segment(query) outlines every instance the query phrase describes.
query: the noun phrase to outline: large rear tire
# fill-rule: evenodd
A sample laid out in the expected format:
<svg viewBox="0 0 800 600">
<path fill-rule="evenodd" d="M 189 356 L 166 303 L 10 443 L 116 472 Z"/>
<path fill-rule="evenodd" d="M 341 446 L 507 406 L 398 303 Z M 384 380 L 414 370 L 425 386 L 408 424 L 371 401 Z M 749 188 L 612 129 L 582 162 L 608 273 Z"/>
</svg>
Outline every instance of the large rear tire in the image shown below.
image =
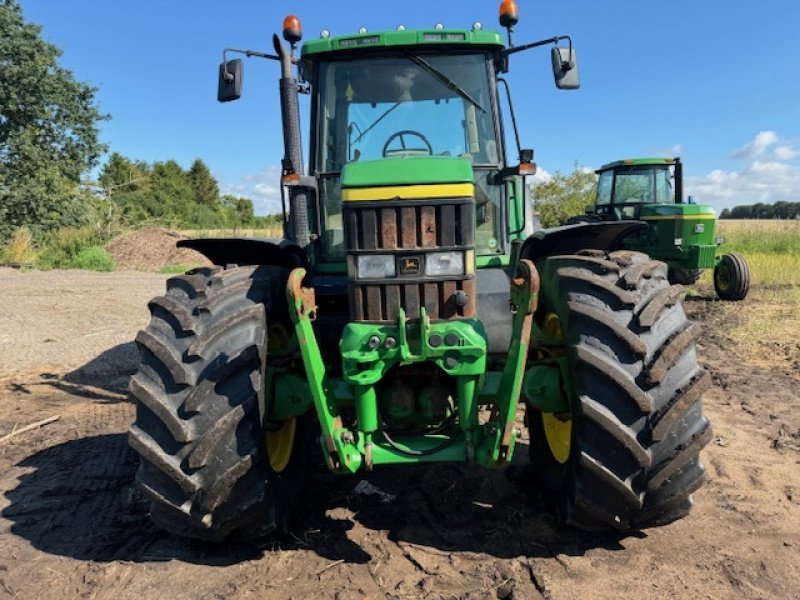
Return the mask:
<svg viewBox="0 0 800 600">
<path fill-rule="evenodd" d="M 142 362 L 129 387 L 137 406 L 136 419 L 129 432 L 130 445 L 141 457 L 136 483 L 151 502 L 151 518 L 163 529 L 182 536 L 218 541 L 229 537 L 257 538 L 286 527 L 303 485 L 305 466 L 305 423 L 301 420 L 291 426 L 291 453 L 284 450 L 279 471 L 272 468 L 267 452 L 260 410 L 267 352 L 267 314 L 274 318 L 285 312 L 285 277 L 277 267 L 212 268 L 198 270 L 167 280 L 167 294 L 150 301 L 151 322 L 136 338 Z"/>
<path fill-rule="evenodd" d="M 565 387 L 571 406 L 569 414 L 556 415 L 528 410 L 531 461 L 547 501 L 561 522 L 587 530 L 626 530 L 670 522 L 687 514 L 692 504 L 691 495 L 704 482 L 704 469 L 699 459 L 700 450 L 711 440 L 712 430 L 702 412 L 701 395 L 710 385 L 710 375 L 697 364 L 695 345 L 700 327 L 686 319 L 682 304 L 683 288 L 667 284 L 667 266 L 640 253 L 624 251 L 605 255 L 594 251 L 584 254 L 552 257 L 539 262 L 542 284 L 539 315 L 548 321 L 543 330 L 556 331 L 563 341 L 571 376 Z"/>
</svg>

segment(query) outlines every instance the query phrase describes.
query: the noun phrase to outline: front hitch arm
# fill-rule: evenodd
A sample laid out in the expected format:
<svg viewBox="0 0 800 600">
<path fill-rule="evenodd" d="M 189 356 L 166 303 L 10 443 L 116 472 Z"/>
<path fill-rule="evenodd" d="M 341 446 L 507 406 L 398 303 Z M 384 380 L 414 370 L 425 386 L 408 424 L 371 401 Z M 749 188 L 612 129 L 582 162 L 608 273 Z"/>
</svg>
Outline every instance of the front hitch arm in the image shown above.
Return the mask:
<svg viewBox="0 0 800 600">
<path fill-rule="evenodd" d="M 504 467 L 511 457 L 518 433 L 515 427 L 516 410 L 521 392 L 532 328 L 533 316 L 538 305 L 538 296 L 540 281 L 536 268 L 531 260 L 521 259 L 511 283 L 510 305 L 514 318 L 512 328 L 512 340 L 500 382 L 496 401 L 492 409 L 489 421 L 483 428 L 483 435 L 476 456 L 477 462 L 487 467 Z"/>
</svg>

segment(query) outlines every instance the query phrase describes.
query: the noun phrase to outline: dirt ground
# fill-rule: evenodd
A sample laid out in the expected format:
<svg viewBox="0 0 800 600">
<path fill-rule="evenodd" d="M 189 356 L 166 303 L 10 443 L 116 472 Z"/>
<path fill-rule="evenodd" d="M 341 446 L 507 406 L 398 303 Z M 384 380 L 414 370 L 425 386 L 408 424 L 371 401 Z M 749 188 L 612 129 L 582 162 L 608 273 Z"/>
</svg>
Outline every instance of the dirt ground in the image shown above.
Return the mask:
<svg viewBox="0 0 800 600">
<path fill-rule="evenodd" d="M 20 272 L 0 269 L 0 435 L 57 414 L 60 420 L 0 443 L 0 598 L 338 598 L 696 598 L 800 598 L 800 362 L 785 359 L 783 349 L 755 360 L 739 356 L 728 333 L 734 323 L 759 309 L 758 291 L 739 306 L 698 297 L 686 303 L 691 314 L 706 325 L 700 359 L 713 374 L 714 386 L 706 395 L 706 408 L 717 436 L 703 454 L 710 481 L 695 496 L 696 506 L 690 517 L 668 526 L 625 535 L 598 535 L 558 529 L 543 509 L 524 466 L 527 448 L 519 447 L 515 466 L 503 473 L 450 465 L 412 469 L 389 467 L 369 475 L 369 482 L 384 494 L 367 494 L 357 480 L 316 473 L 293 537 L 268 547 L 214 546 L 180 540 L 155 529 L 132 485 L 137 459 L 127 447 L 125 432 L 135 412 L 125 395 L 127 378 L 136 366 L 137 355 L 131 340 L 147 319 L 146 301 L 162 291 L 166 276 L 146 273 Z"/>
</svg>

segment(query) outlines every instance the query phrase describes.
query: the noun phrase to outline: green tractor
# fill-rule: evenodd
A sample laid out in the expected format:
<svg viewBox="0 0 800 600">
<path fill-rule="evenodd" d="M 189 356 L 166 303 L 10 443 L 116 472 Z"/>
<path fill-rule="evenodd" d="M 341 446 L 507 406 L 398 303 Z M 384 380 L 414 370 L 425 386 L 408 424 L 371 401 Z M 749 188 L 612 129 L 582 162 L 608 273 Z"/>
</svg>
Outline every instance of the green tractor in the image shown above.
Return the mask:
<svg viewBox="0 0 800 600">
<path fill-rule="evenodd" d="M 595 206 L 587 207 L 587 215 L 571 219 L 569 223 L 604 221 L 640 220 L 649 226 L 633 234 L 623 243 L 626 248 L 647 253 L 651 257 L 668 263 L 670 282 L 688 285 L 696 283 L 704 269 L 714 268 L 714 287 L 719 298 L 734 301 L 743 300 L 748 293 L 750 282 L 749 266 L 740 254 L 717 254 L 717 248 L 725 239 L 715 237 L 715 212 L 710 206 L 694 204 L 690 195 L 688 204 L 683 199 L 683 168 L 679 158 L 641 158 L 616 161 L 605 165 L 596 171 L 599 176 Z"/>
<path fill-rule="evenodd" d="M 475 23 L 471 29 L 404 29 L 322 37 L 305 43 L 295 56 L 301 26 L 294 16 L 284 22 L 285 45 L 274 35 L 275 54 L 241 51 L 279 62 L 284 147 L 285 239 L 197 239 L 178 242 L 205 254 L 215 265 L 168 279 L 166 294 L 150 301 L 151 322 L 137 337 L 142 364 L 129 385 L 138 410 L 128 438 L 141 459 L 137 480 L 157 525 L 173 533 L 203 539 L 249 538 L 287 531 L 302 502 L 313 450 L 334 473 L 361 476 L 383 466 L 459 462 L 496 470 L 510 464 L 524 425 L 514 417 L 522 404 L 529 433 L 530 472 L 560 522 L 589 530 L 628 530 L 672 521 L 686 514 L 705 473 L 698 454 L 712 436 L 700 397 L 710 384 L 710 375 L 698 365 L 695 348 L 700 329 L 685 317 L 682 286 L 669 284 L 666 264 L 620 246 L 623 238 L 645 226 L 636 221 L 602 222 L 536 231 L 524 176 L 533 172 L 532 151 L 516 147 L 518 161 L 507 153 L 500 107 L 511 100 L 503 77 L 513 53 L 550 44 L 556 86 L 578 88 L 576 55 L 568 36 L 513 47 L 509 34 L 517 19 L 516 6 L 508 0 L 501 5 L 501 24 L 509 29 L 508 41 Z M 222 60 L 218 97 L 225 102 L 241 95 L 242 61 Z M 303 163 L 297 94 L 310 93 L 310 159 Z"/>
</svg>

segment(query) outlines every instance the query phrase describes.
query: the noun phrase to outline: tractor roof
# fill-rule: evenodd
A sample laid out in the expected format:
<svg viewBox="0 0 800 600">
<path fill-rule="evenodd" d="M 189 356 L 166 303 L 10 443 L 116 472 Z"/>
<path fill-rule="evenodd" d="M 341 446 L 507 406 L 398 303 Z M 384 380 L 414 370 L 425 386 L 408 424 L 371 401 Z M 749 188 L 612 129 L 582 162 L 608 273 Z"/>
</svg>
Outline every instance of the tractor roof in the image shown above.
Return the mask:
<svg viewBox="0 0 800 600">
<path fill-rule="evenodd" d="M 346 51 L 414 46 L 450 46 L 494 46 L 499 49 L 505 47 L 502 38 L 499 32 L 480 30 L 446 29 L 424 29 L 422 30 L 395 30 L 338 36 L 334 37 L 323 37 L 305 42 L 301 49 L 301 57 L 306 58 L 313 58 L 322 54 Z"/>
<path fill-rule="evenodd" d="M 599 173 L 619 167 L 632 166 L 647 166 L 674 165 L 679 159 L 677 158 L 640 158 L 619 160 L 603 165 L 594 172 Z"/>
</svg>

